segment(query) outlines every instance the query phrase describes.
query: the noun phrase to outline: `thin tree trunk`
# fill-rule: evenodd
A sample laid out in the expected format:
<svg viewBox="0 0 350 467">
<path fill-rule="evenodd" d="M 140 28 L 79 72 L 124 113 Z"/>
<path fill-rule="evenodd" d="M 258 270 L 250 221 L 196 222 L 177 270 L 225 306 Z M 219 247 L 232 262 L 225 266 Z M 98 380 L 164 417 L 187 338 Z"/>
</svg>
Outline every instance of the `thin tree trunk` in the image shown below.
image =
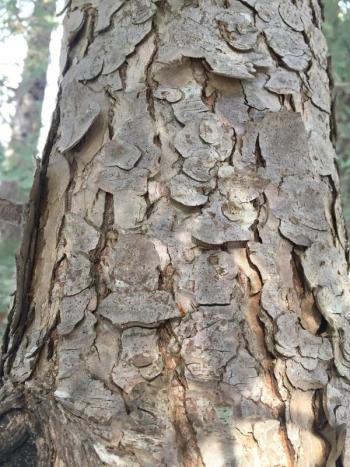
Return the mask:
<svg viewBox="0 0 350 467">
<path fill-rule="evenodd" d="M 350 465 L 348 427 L 350 403 L 350 361 L 348 321 L 349 287 L 345 237 L 331 137 L 326 45 L 321 30 L 321 10 L 317 1 L 277 2 L 227 1 L 138 0 L 88 3 L 72 0 L 65 22 L 65 45 L 59 104 L 45 151 L 42 168 L 33 187 L 26 237 L 22 246 L 16 299 L 3 347 L 2 426 L 12 435 L 0 440 L 0 453 L 9 465 L 19 465 L 18 456 L 27 456 L 25 465 L 84 466 L 329 466 Z"/>
<path fill-rule="evenodd" d="M 26 177 L 30 179 L 34 170 L 33 159 L 36 155 L 38 142 L 41 126 L 41 114 L 46 84 L 46 77 L 49 60 L 49 45 L 54 22 L 56 2 L 52 0 L 36 0 L 31 18 L 28 25 L 27 42 L 28 51 L 24 62 L 21 80 L 14 97 L 16 108 L 12 126 L 12 136 L 7 149 L 9 170 L 17 168 L 20 163 L 23 176 L 22 185 L 24 185 Z M 28 191 L 28 187 L 22 195 L 22 200 Z"/>
</svg>

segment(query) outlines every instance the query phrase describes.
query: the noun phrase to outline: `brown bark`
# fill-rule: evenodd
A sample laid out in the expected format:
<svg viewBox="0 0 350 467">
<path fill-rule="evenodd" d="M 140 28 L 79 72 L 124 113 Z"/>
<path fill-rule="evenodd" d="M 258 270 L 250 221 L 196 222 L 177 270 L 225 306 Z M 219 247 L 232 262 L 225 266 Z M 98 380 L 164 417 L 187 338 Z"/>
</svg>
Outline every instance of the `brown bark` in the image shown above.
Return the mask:
<svg viewBox="0 0 350 467">
<path fill-rule="evenodd" d="M 18 203 L 26 202 L 33 178 L 35 166 L 34 159 L 37 153 L 37 147 L 41 125 L 41 114 L 46 84 L 46 76 L 49 60 L 49 46 L 51 34 L 54 24 L 53 18 L 55 11 L 55 0 L 36 0 L 33 13 L 28 23 L 26 34 L 28 50 L 23 67 L 21 82 L 16 91 L 13 99 L 16 111 L 12 121 L 12 134 L 11 139 L 6 150 L 7 154 L 5 166 L 0 169 L 4 179 L 0 180 L 0 197 Z M 9 217 L 1 210 L 0 215 L 0 247 L 4 256 L 11 260 L 17 249 L 21 239 L 21 229 L 19 225 L 15 225 Z M 8 295 L 13 290 L 3 285 L 0 294 L 0 300 L 1 306 L 0 313 L 1 321 L 7 314 Z M 6 281 L 15 275 L 15 261 L 5 261 L 10 264 L 1 275 Z M 1 335 L 3 331 L 3 323 L 0 323 Z"/>
<path fill-rule="evenodd" d="M 17 423 L 37 447 L 30 452 L 37 465 L 73 466 L 321 466 L 350 465 L 347 430 L 350 401 L 348 338 L 349 287 L 345 237 L 338 192 L 338 181 L 330 135 L 330 113 L 326 46 L 321 30 L 321 12 L 317 1 L 273 2 L 201 0 L 197 2 L 134 0 L 85 5 L 73 0 L 67 15 L 59 105 L 33 192 L 26 237 L 23 244 L 17 295 L 4 345 L 2 425 Z M 11 439 L 0 452 L 11 460 Z"/>
</svg>

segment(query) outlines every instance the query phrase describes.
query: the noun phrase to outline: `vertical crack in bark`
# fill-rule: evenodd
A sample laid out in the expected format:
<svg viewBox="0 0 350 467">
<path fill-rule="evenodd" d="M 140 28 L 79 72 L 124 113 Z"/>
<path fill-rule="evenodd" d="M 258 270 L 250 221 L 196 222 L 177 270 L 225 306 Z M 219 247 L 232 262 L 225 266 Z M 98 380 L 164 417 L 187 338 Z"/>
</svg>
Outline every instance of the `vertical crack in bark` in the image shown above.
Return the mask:
<svg viewBox="0 0 350 467">
<path fill-rule="evenodd" d="M 97 296 L 97 307 L 102 299 L 105 298 L 107 290 L 100 271 L 101 267 L 100 263 L 101 261 L 102 253 L 106 245 L 106 243 L 110 234 L 118 234 L 113 229 L 114 222 L 113 205 L 113 195 L 106 192 L 105 197 L 105 201 L 103 219 L 102 225 L 100 229 L 100 237 L 96 248 L 91 254 L 91 262 L 93 266 L 92 271 L 94 284 Z"/>
<path fill-rule="evenodd" d="M 167 371 L 170 372 L 169 379 L 169 401 L 173 419 L 172 422 L 178 438 L 178 443 L 182 456 L 184 467 L 205 467 L 197 444 L 195 432 L 190 422 L 186 409 L 186 390 L 184 384 L 184 377 L 179 375 L 179 371 L 183 365 L 179 354 L 174 367 L 174 357 L 169 355 L 168 347 L 170 338 L 170 332 L 166 325 L 158 328 L 158 332 L 160 337 L 160 350 L 164 360 Z M 153 20 L 153 24 L 154 42 L 155 48 L 145 70 L 146 76 L 146 96 L 148 104 L 148 109 L 150 116 L 155 123 L 156 121 L 155 106 L 153 92 L 156 84 L 152 76 L 152 66 L 158 54 L 159 45 L 158 20 L 161 6 L 157 6 L 157 12 Z M 175 296 L 173 288 L 172 276 L 174 271 L 170 262 L 165 272 L 160 274 L 158 287 L 159 291 L 164 289 L 169 290 L 173 297 Z M 151 206 L 147 213 L 147 218 L 149 218 L 153 210 Z M 155 134 L 156 141 L 162 146 L 158 134 Z"/>
<path fill-rule="evenodd" d="M 153 79 L 152 72 L 152 68 L 155 60 L 158 54 L 159 45 L 160 41 L 158 28 L 158 24 L 159 6 L 157 6 L 157 11 L 153 18 L 152 25 L 152 32 L 150 33 L 154 35 L 154 45 L 155 47 L 145 69 L 146 97 L 148 105 L 147 106 L 149 114 L 154 123 L 156 121 L 154 99 L 153 92 L 155 88 L 157 83 Z"/>
<path fill-rule="evenodd" d="M 26 330 L 30 304 L 29 302 L 30 296 L 31 281 L 33 276 L 33 268 L 35 267 L 36 247 L 38 239 L 41 212 L 44 212 L 46 203 L 45 195 L 46 179 L 46 174 L 49 161 L 49 157 L 57 139 L 57 131 L 60 120 L 59 106 L 57 105 L 53 114 L 51 126 L 43 152 L 41 165 L 37 167 L 28 203 L 26 218 L 24 220 L 24 228 L 21 246 L 16 261 L 16 290 L 14 303 L 8 317 L 8 323 L 5 330 L 2 343 L 0 369 L 0 378 L 9 374 L 19 345 Z M 60 91 L 57 99 L 60 100 Z"/>
<path fill-rule="evenodd" d="M 112 140 L 114 136 L 114 128 L 113 123 L 115 115 L 115 111 L 114 111 L 116 103 L 116 100 L 112 93 L 107 90 L 109 89 L 106 89 L 106 93 L 110 99 L 110 103 L 108 111 L 108 131 L 110 140 Z"/>
<path fill-rule="evenodd" d="M 261 167 L 266 168 L 266 162 L 264 158 L 260 147 L 259 140 L 259 134 L 256 139 L 255 148 L 256 164 L 257 170 Z"/>
<path fill-rule="evenodd" d="M 258 360 L 265 376 L 266 383 L 270 386 L 271 390 L 275 395 L 279 402 L 279 407 L 273 409 L 273 411 L 280 422 L 280 433 L 281 439 L 288 457 L 288 466 L 291 467 L 295 465 L 295 458 L 296 454 L 292 443 L 288 436 L 285 413 L 286 409 L 285 404 L 278 388 L 278 382 L 274 373 L 275 359 L 275 355 L 271 351 L 272 344 L 266 330 L 266 324 L 262 318 L 261 291 L 259 293 L 249 298 L 246 316 L 247 323 L 251 330 L 252 334 L 256 339 L 261 355 Z M 248 248 L 246 248 L 246 253 L 249 266 L 258 273 L 262 285 L 264 282 L 260 270 L 255 266 L 250 257 Z M 250 350 L 251 344 L 243 331 L 242 335 L 245 342 L 246 348 L 254 359 L 256 353 Z M 266 311 L 266 319 L 269 319 Z"/>
<path fill-rule="evenodd" d="M 176 355 L 169 355 L 169 342 L 172 335 L 170 326 L 166 324 L 159 328 L 160 344 L 160 350 L 164 360 L 166 372 L 168 373 L 169 387 L 169 403 L 172 414 L 172 422 L 176 432 L 178 447 L 181 453 L 183 467 L 205 467 L 198 445 L 195 430 L 188 415 L 186 405 L 186 391 L 187 383 L 183 374 L 184 368 L 184 362 L 179 353 Z"/>
<path fill-rule="evenodd" d="M 331 175 L 323 177 L 326 181 L 330 188 L 331 200 L 329 210 L 330 208 L 330 213 L 332 222 L 332 226 L 334 230 L 334 240 L 333 238 L 334 246 L 336 243 L 336 238 L 340 244 L 341 245 L 343 245 L 342 239 L 340 237 L 338 227 L 338 221 L 336 213 L 336 207 L 337 197 L 339 196 L 333 179 Z"/>
</svg>

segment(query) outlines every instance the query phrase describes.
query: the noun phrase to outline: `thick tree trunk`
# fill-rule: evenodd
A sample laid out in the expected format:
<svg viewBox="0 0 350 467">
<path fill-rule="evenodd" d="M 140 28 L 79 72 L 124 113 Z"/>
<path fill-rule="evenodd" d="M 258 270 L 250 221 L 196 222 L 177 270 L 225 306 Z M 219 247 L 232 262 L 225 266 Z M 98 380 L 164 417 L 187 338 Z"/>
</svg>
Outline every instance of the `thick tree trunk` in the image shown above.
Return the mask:
<svg viewBox="0 0 350 467">
<path fill-rule="evenodd" d="M 22 245 L 17 294 L 3 348 L 2 426 L 15 435 L 0 438 L 0 452 L 8 466 L 26 457 L 27 465 L 84 466 L 321 466 L 350 465 L 348 428 L 350 403 L 349 296 L 348 265 L 331 134 L 326 45 L 321 30 L 321 11 L 317 1 L 275 1 L 235 0 L 163 1 L 137 0 L 88 3 L 72 0 L 67 15 L 59 105 L 45 151 L 43 165 L 33 189 L 26 236 Z"/>
</svg>

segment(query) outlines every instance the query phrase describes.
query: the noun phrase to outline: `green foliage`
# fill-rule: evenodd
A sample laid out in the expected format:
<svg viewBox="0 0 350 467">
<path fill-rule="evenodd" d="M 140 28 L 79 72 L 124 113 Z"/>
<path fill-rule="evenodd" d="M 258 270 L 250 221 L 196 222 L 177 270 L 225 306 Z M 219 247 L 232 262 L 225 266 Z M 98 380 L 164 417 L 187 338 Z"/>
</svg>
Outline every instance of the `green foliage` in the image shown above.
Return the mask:
<svg viewBox="0 0 350 467">
<path fill-rule="evenodd" d="M 47 43 L 43 44 L 40 40 L 40 35 L 33 34 L 34 30 L 44 33 L 44 31 L 51 31 L 57 23 L 55 17 L 54 12 L 55 0 L 0 0 L 0 41 L 4 41 L 9 36 L 20 35 L 27 39 L 29 36 L 36 37 L 37 44 L 27 44 L 31 54 L 26 57 L 26 66 L 22 77 L 22 81 L 32 81 L 46 71 L 47 67 L 47 60 L 42 57 L 46 55 Z M 9 87 L 7 83 L 6 75 L 0 69 L 0 104 L 9 98 L 13 98 L 14 94 L 14 90 Z"/>
<path fill-rule="evenodd" d="M 39 9 L 37 8 L 33 15 L 33 10 L 36 6 L 35 0 L 1 0 L 0 5 L 0 41 L 7 37 L 14 34 L 19 34 L 26 35 L 29 27 L 46 27 L 51 29 L 55 23 L 54 15 L 46 8 L 45 2 Z"/>
<path fill-rule="evenodd" d="M 342 83 L 348 81 L 349 74 L 350 54 L 350 38 L 349 34 L 350 28 L 350 2 L 338 2 L 335 0 L 326 0 L 325 5 L 325 15 L 324 32 L 328 41 L 329 50 L 332 61 L 332 70 L 336 83 Z"/>
<path fill-rule="evenodd" d="M 10 295 L 15 289 L 15 257 L 13 253 L 17 251 L 19 243 L 19 239 L 9 239 L 0 242 L 0 281 L 1 285 L 0 302 L 0 336 L 2 327 L 1 323 L 6 315 L 7 311 L 10 301 Z M 11 252 L 11 255 L 8 253 Z"/>
<path fill-rule="evenodd" d="M 0 6 L 0 38 L 2 39 L 7 36 L 11 34 L 17 34 L 24 31 L 24 18 L 21 13 L 26 6 L 29 2 L 22 2 L 15 0 L 2 0 Z M 22 4 L 25 3 L 25 5 Z"/>
<path fill-rule="evenodd" d="M 332 69 L 335 87 L 334 92 L 336 100 L 336 111 L 337 131 L 338 135 L 337 142 L 337 152 L 341 178 L 341 183 L 343 203 L 345 218 L 349 226 L 350 224 L 350 116 L 350 79 L 349 75 L 350 69 L 350 1 L 325 0 L 325 19 L 324 30 L 328 43 L 329 51 L 332 62 Z"/>
<path fill-rule="evenodd" d="M 0 167 L 2 167 L 4 163 L 5 158 L 4 151 L 5 153 L 3 145 L 0 142 Z"/>
</svg>

